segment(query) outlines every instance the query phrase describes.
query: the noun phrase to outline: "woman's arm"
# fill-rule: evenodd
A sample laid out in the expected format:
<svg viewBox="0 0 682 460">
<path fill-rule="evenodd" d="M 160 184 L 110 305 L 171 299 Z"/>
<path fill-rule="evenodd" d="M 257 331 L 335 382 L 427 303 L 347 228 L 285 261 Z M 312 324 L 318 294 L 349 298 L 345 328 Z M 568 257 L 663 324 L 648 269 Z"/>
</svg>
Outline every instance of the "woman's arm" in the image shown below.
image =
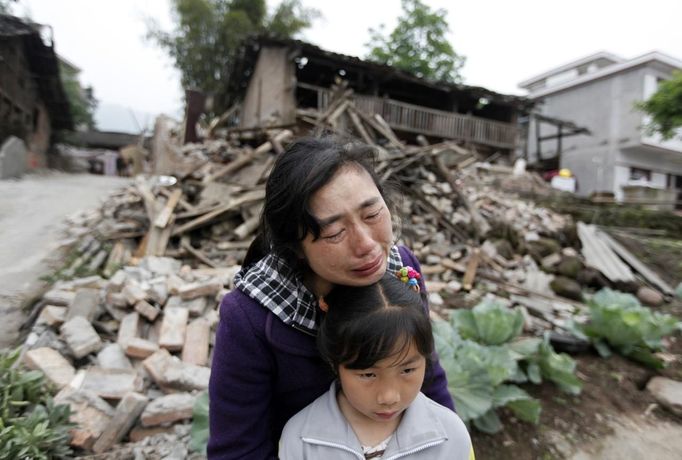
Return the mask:
<svg viewBox="0 0 682 460">
<path fill-rule="evenodd" d="M 209 459 L 218 459 L 223 460 L 248 458 L 262 460 L 276 459 L 277 440 L 272 439 L 271 430 L 272 368 L 273 364 L 271 355 L 264 340 L 263 331 L 244 310 L 253 306 L 242 301 L 240 293 L 234 292 L 224 298 L 220 308 L 221 318 L 217 332 L 213 357 L 209 393 L 210 408 L 209 412 L 210 426 L 210 434 L 207 452 Z"/>
</svg>

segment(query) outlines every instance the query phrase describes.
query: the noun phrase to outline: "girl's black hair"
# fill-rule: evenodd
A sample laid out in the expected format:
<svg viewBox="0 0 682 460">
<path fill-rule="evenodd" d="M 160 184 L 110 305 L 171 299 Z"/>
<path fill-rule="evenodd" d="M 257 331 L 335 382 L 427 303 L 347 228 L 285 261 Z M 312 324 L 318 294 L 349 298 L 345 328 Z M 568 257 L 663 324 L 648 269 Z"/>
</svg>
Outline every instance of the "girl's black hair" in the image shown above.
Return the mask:
<svg viewBox="0 0 682 460">
<path fill-rule="evenodd" d="M 394 211 L 393 202 L 374 170 L 376 155 L 374 149 L 369 145 L 356 141 L 345 140 L 334 136 L 301 138 L 289 145 L 277 159 L 266 183 L 266 195 L 258 234 L 245 256 L 244 265 L 249 265 L 256 262 L 268 253 L 272 252 L 282 257 L 292 266 L 296 267 L 299 260 L 298 253 L 301 242 L 309 232 L 316 238 L 320 237 L 320 227 L 310 211 L 309 203 L 313 194 L 329 182 L 342 167 L 349 166 L 364 169 L 370 176 L 390 210 Z"/>
<path fill-rule="evenodd" d="M 317 343 L 321 355 L 331 366 L 335 373 L 341 365 L 350 369 L 368 369 L 384 358 L 395 356 L 397 361 L 404 356 L 410 344 L 414 343 L 420 354 L 424 356 L 429 364 L 434 348 L 431 325 L 420 294 L 409 288 L 392 274 L 386 273 L 383 278 L 373 285 L 359 287 L 337 286 L 324 298 L 329 307 L 318 332 Z"/>
</svg>

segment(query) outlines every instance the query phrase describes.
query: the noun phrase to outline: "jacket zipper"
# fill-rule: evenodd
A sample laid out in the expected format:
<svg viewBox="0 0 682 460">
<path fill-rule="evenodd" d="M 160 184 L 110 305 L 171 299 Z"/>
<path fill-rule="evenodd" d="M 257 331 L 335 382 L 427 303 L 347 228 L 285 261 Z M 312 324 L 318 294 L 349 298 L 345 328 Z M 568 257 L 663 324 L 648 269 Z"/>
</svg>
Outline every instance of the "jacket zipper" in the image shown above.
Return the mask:
<svg viewBox="0 0 682 460">
<path fill-rule="evenodd" d="M 365 460 L 364 455 L 344 445 L 326 441 L 303 437 L 302 440 L 309 443 L 314 444 L 338 448 L 353 454 L 361 460 Z M 414 454 L 426 449 L 440 444 L 445 442 L 446 438 L 441 438 L 441 439 L 431 442 L 407 451 L 398 453 L 390 457 L 388 457 L 384 460 L 394 460 L 405 456 Z"/>
<path fill-rule="evenodd" d="M 303 328 L 305 327 L 300 326 L 296 323 L 291 323 L 290 326 L 300 332 L 304 333 L 313 337 L 316 337 L 316 334 L 307 329 Z"/>
<path fill-rule="evenodd" d="M 440 444 L 445 442 L 446 438 L 441 438 L 441 439 L 428 443 L 410 450 L 403 452 L 398 453 L 390 457 L 388 457 L 384 460 L 393 460 L 409 455 L 411 455 L 426 449 Z"/>
<path fill-rule="evenodd" d="M 323 441 L 315 439 L 303 437 L 302 440 L 311 444 L 321 445 L 323 446 L 339 448 L 340 449 L 351 453 L 361 460 L 365 460 L 365 456 L 358 452 L 342 444 L 332 443 L 334 442 Z"/>
</svg>

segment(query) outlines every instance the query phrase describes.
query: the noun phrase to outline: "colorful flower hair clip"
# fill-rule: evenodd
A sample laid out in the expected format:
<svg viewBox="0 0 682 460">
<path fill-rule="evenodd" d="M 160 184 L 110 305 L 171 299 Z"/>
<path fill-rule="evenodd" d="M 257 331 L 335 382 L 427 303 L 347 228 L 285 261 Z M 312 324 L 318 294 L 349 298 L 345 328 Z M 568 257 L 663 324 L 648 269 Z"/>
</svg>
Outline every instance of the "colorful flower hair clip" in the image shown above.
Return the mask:
<svg viewBox="0 0 682 460">
<path fill-rule="evenodd" d="M 418 281 L 421 277 L 420 273 L 415 270 L 409 266 L 405 266 L 394 273 L 402 282 L 406 283 L 408 287 L 412 289 L 416 292 L 420 292 L 420 287 Z"/>
</svg>

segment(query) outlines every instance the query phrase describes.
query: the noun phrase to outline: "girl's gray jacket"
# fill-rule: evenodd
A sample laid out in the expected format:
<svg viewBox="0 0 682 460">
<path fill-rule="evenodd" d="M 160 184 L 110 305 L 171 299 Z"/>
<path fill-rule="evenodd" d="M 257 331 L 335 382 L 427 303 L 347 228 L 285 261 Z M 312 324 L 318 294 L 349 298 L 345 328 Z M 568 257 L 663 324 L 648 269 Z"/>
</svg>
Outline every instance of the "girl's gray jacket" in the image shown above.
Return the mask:
<svg viewBox="0 0 682 460">
<path fill-rule="evenodd" d="M 390 441 L 381 460 L 407 459 L 450 460 L 469 460 L 474 458 L 470 436 L 464 424 L 456 414 L 419 393 L 417 397 L 404 413 L 400 424 Z M 280 442 L 279 460 L 346 460 L 365 460 L 359 440 L 339 409 L 336 396 L 336 381 L 329 390 L 289 420 L 284 429 Z"/>
</svg>

